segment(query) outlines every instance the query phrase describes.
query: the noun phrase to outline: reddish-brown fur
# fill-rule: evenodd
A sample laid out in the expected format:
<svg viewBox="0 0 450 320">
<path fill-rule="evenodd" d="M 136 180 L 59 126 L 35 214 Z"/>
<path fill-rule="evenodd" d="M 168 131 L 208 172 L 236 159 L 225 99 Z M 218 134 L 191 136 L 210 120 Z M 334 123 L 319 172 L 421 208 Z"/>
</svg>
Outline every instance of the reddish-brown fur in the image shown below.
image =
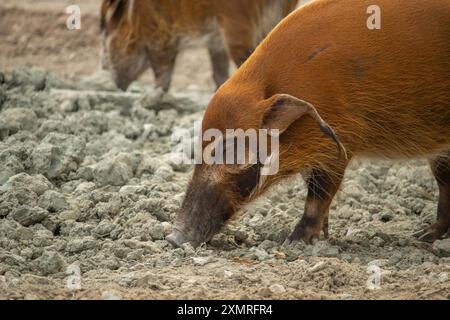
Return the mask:
<svg viewBox="0 0 450 320">
<path fill-rule="evenodd" d="M 157 85 L 168 91 L 177 53 L 181 50 L 186 38 L 205 36 L 213 67 L 215 81 L 218 86 L 228 79 L 229 65 L 228 53 L 238 66 L 246 60 L 259 43 L 276 24 L 296 7 L 298 0 L 163 0 L 104 0 L 101 9 L 102 28 L 104 32 L 104 67 L 112 70 L 117 84 L 124 89 L 144 71 L 151 66 L 154 70 Z"/>
<path fill-rule="evenodd" d="M 212 228 L 204 219 L 223 219 L 222 223 L 271 186 L 287 177 L 300 173 L 307 179 L 309 191 L 303 218 L 287 242 L 302 240 L 310 242 L 317 238 L 321 230 L 327 231 L 329 205 L 340 185 L 348 162 L 355 157 L 376 157 L 392 159 L 430 158 L 440 189 L 440 203 L 437 223 L 419 234 L 420 239 L 431 241 L 443 237 L 450 227 L 450 162 L 448 158 L 450 150 L 450 2 L 446 0 L 376 0 L 382 11 L 382 30 L 369 30 L 366 25 L 367 9 L 375 1 L 367 0 L 317 0 L 301 8 L 280 23 L 236 74 L 221 87 L 209 105 L 203 121 L 203 131 L 213 127 L 222 130 L 235 128 L 250 129 L 262 128 L 271 116 L 278 94 L 293 96 L 285 105 L 303 104 L 299 99 L 309 102 L 335 131 L 347 151 L 348 159 L 338 156 L 335 142 L 318 130 L 316 121 L 307 116 L 299 117 L 280 137 L 280 170 L 277 175 L 269 177 L 248 197 L 242 198 L 236 191 L 237 174 L 229 167 L 198 165 L 188 189 L 188 196 L 179 216 L 175 233 L 168 239 L 175 244 L 186 241 L 196 243 L 207 240 L 217 231 L 217 221 Z M 223 212 L 216 214 L 201 209 L 207 203 L 204 193 L 195 191 L 206 187 L 224 196 L 219 197 Z M 210 177 L 222 177 L 212 181 Z"/>
</svg>

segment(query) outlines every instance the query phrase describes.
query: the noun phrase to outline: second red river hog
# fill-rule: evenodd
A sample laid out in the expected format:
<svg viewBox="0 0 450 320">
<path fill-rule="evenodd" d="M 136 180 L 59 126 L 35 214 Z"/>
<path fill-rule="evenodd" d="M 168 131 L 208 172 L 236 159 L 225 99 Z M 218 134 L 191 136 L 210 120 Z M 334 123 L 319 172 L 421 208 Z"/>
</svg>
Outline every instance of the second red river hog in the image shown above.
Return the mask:
<svg viewBox="0 0 450 320">
<path fill-rule="evenodd" d="M 296 8 L 298 0 L 107 0 L 103 0 L 101 10 L 101 25 L 103 38 L 102 59 L 103 68 L 111 71 L 116 84 L 124 90 L 146 70 L 152 68 L 154 72 L 156 85 L 165 91 L 169 90 L 177 56 L 182 49 L 192 43 L 192 39 L 202 40 L 209 50 L 215 83 L 218 87 L 229 78 L 229 56 L 239 66 L 245 61 L 264 38 L 284 17 Z"/>
<path fill-rule="evenodd" d="M 439 188 L 438 214 L 436 223 L 417 233 L 419 239 L 431 242 L 449 235 L 450 218 L 450 0 L 317 0 L 299 9 L 283 20 L 263 42 L 249 59 L 218 91 L 209 104 L 202 123 L 202 130 L 215 129 L 225 134 L 227 129 L 259 130 L 264 129 L 279 129 L 279 168 L 277 174 L 266 176 L 261 175 L 262 162 L 247 165 L 197 164 L 172 233 L 167 239 L 176 246 L 189 242 L 195 246 L 208 241 L 234 216 L 276 184 L 292 176 L 301 174 L 307 182 L 308 192 L 303 216 L 287 240 L 287 244 L 302 240 L 307 243 L 313 243 L 323 232 L 328 236 L 328 218 L 330 205 L 342 182 L 346 168 L 353 158 L 407 159 L 424 158 L 429 160 Z M 374 4 L 380 11 L 380 28 L 370 28 L 371 9 Z M 202 140 L 203 150 L 212 142 Z"/>
</svg>

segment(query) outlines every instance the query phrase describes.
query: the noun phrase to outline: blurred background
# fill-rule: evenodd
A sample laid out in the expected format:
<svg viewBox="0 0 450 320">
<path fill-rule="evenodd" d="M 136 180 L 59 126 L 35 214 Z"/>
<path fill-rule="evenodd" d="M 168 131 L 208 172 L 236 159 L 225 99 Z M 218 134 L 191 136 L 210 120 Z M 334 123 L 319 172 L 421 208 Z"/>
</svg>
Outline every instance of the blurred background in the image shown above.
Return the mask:
<svg viewBox="0 0 450 320">
<path fill-rule="evenodd" d="M 23 66 L 37 66 L 55 72 L 67 80 L 76 81 L 93 73 L 99 68 L 100 35 L 99 26 L 99 10 L 102 0 L 1 0 L 0 5 L 0 70 L 8 72 Z M 187 49 L 178 58 L 172 86 L 172 90 L 183 89 L 198 89 L 211 90 L 215 88 L 211 75 L 210 62 L 208 58 L 206 49 L 202 48 Z M 82 12 L 82 29 L 71 31 L 66 28 L 66 20 L 68 16 L 65 11 L 68 6 L 74 4 L 79 5 Z M 152 71 L 147 71 L 140 81 L 145 84 L 152 84 L 153 80 Z M 301 0 L 298 4 L 304 4 L 311 0 Z"/>
</svg>

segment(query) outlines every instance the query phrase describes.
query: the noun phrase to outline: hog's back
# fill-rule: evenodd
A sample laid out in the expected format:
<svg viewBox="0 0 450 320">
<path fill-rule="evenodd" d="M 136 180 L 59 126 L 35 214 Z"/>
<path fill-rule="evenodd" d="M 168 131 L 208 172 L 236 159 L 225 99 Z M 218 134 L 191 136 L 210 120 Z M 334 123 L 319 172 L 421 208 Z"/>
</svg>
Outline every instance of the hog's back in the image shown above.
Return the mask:
<svg viewBox="0 0 450 320">
<path fill-rule="evenodd" d="M 353 154 L 362 153 L 395 157 L 428 155 L 450 150 L 450 0 L 381 0 L 376 2 L 381 9 L 381 30 L 369 30 L 367 23 L 369 16 L 367 9 L 374 2 L 369 0 L 318 0 L 298 10 L 283 21 L 263 43 L 236 76 L 236 81 L 253 81 L 263 88 L 266 97 L 279 93 L 287 93 L 313 103 L 323 118 L 335 128 L 342 140 Z M 297 124 L 292 130 L 298 130 L 300 136 L 304 134 L 304 128 Z"/>
</svg>

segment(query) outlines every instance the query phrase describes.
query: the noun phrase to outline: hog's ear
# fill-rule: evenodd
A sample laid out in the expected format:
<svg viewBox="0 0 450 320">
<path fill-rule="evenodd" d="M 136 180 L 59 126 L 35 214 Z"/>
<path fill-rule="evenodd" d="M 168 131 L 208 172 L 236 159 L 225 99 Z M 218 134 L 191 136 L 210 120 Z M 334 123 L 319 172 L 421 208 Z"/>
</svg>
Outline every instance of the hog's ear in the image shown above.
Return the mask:
<svg viewBox="0 0 450 320">
<path fill-rule="evenodd" d="M 323 133 L 331 138 L 337 145 L 340 156 L 344 156 L 347 160 L 347 152 L 334 130 L 322 118 L 314 106 L 307 102 L 290 95 L 284 94 L 272 96 L 267 102 L 268 108 L 265 114 L 263 122 L 263 128 L 269 130 L 279 130 L 280 135 L 284 132 L 296 121 L 304 116 L 308 116 L 314 119 Z"/>
</svg>

